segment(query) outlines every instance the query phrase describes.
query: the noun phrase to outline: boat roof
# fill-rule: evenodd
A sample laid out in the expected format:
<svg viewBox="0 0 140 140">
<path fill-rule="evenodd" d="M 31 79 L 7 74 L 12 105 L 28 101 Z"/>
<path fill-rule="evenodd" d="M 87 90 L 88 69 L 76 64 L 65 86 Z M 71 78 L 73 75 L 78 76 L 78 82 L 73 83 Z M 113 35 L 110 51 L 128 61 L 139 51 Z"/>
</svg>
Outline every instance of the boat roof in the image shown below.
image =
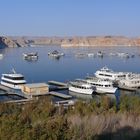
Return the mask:
<svg viewBox="0 0 140 140">
<path fill-rule="evenodd" d="M 104 66 L 106 67 L 100 68 L 102 69 L 95 71 L 97 72 L 98 71 L 103 72 L 107 72 L 113 74 L 126 74 L 126 72 L 120 72 L 112 71 L 114 70 L 107 68 L 109 67 Z"/>
<path fill-rule="evenodd" d="M 100 79 L 94 76 L 87 76 L 87 78 L 86 76 L 87 80 L 91 80 L 97 82 L 100 80 Z"/>
<path fill-rule="evenodd" d="M 13 73 L 15 74 L 2 74 L 3 76 L 16 77 L 25 77 L 21 74 Z"/>
<path fill-rule="evenodd" d="M 103 83 L 106 84 L 112 84 L 112 81 L 111 81 L 107 79 L 102 79 L 95 77 L 87 77 L 87 82 L 96 83 L 100 84 L 98 83 L 103 84 Z"/>
<path fill-rule="evenodd" d="M 33 88 L 46 87 L 47 86 L 48 88 L 48 84 L 44 83 L 32 83 L 28 84 L 24 84 L 24 86 L 31 88 Z"/>
<path fill-rule="evenodd" d="M 109 67 L 105 66 L 99 70 L 102 71 L 113 72 L 113 70 L 108 68 Z"/>
<path fill-rule="evenodd" d="M 76 81 L 74 82 L 70 82 L 70 84 L 79 86 L 84 87 L 89 87 L 90 88 L 92 86 L 83 82 L 77 81 L 79 82 Z"/>
</svg>

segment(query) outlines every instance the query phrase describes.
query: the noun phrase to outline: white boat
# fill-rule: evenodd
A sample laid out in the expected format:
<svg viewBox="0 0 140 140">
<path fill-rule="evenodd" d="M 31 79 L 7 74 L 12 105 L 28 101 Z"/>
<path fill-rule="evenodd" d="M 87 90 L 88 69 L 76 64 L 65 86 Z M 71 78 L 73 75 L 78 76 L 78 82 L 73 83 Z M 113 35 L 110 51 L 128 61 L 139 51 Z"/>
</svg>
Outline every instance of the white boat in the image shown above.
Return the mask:
<svg viewBox="0 0 140 140">
<path fill-rule="evenodd" d="M 119 83 L 119 87 L 123 88 L 123 87 L 127 88 L 128 86 L 128 90 L 130 88 L 140 88 L 140 74 L 130 73 L 128 73 L 125 78 L 125 79 L 120 80 Z"/>
<path fill-rule="evenodd" d="M 4 58 L 3 57 L 3 54 L 0 54 L 0 59 Z"/>
<path fill-rule="evenodd" d="M 106 66 L 102 68 L 101 69 L 96 71 L 95 74 L 96 77 L 99 78 L 104 79 L 108 79 L 113 81 L 117 81 L 121 79 L 124 79 L 126 77 L 126 73 L 122 72 L 115 72 L 107 67 Z"/>
<path fill-rule="evenodd" d="M 117 53 L 118 56 L 122 58 L 129 58 L 130 57 L 128 53 Z"/>
<path fill-rule="evenodd" d="M 34 60 L 38 59 L 38 53 L 36 52 L 34 53 L 23 53 L 23 58 L 26 60 Z"/>
<path fill-rule="evenodd" d="M 88 53 L 87 56 L 90 57 L 94 57 L 96 55 L 93 53 Z"/>
<path fill-rule="evenodd" d="M 88 79 L 87 78 L 86 82 L 94 87 L 95 87 L 96 91 L 96 93 L 105 93 L 114 94 L 116 92 L 117 88 L 113 86 L 113 82 L 109 80 L 105 79 L 101 79 L 96 77 L 92 77 Z"/>
<path fill-rule="evenodd" d="M 97 52 L 97 56 L 102 57 L 103 57 L 103 52 L 99 51 Z"/>
<path fill-rule="evenodd" d="M 66 55 L 64 53 L 60 53 L 56 50 L 52 51 L 54 52 L 49 52 L 48 55 L 49 56 L 56 58 L 61 58 L 59 57 Z"/>
<path fill-rule="evenodd" d="M 112 52 L 108 54 L 110 55 L 108 56 L 116 56 L 117 54 Z"/>
<path fill-rule="evenodd" d="M 16 73 L 14 69 L 12 71 L 14 72 L 10 74 L 2 74 L 1 81 L 1 85 L 3 85 L 9 87 L 13 89 L 21 89 L 21 85 L 26 84 L 26 80 L 24 80 L 24 76 L 21 74 Z"/>
<path fill-rule="evenodd" d="M 77 53 L 76 52 L 75 57 L 80 58 L 85 58 L 86 56 L 86 54 L 84 53 Z"/>
<path fill-rule="evenodd" d="M 82 82 L 77 81 L 73 82 L 70 82 L 69 87 L 69 91 L 70 91 L 83 94 L 89 94 L 89 95 L 93 94 L 94 90 L 95 91 L 94 87 L 89 84 Z"/>
</svg>

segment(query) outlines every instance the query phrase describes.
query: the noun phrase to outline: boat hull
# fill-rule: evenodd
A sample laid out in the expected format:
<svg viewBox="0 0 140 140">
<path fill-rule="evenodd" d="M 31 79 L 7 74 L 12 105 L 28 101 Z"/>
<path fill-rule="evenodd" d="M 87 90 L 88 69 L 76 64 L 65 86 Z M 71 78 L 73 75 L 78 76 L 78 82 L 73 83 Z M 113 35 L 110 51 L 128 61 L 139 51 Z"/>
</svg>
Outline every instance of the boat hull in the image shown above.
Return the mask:
<svg viewBox="0 0 140 140">
<path fill-rule="evenodd" d="M 69 86 L 69 91 L 70 91 L 83 94 L 92 95 L 94 91 L 93 89 L 80 89 L 75 87 Z"/>
<path fill-rule="evenodd" d="M 104 93 L 114 94 L 116 92 L 117 88 L 113 87 L 112 88 L 102 87 L 96 87 L 96 92 L 99 93 L 106 94 Z"/>
<path fill-rule="evenodd" d="M 10 88 L 15 89 L 21 89 L 21 85 L 23 84 L 17 85 L 16 85 L 8 83 L 1 81 L 1 85 L 3 85 Z"/>
</svg>

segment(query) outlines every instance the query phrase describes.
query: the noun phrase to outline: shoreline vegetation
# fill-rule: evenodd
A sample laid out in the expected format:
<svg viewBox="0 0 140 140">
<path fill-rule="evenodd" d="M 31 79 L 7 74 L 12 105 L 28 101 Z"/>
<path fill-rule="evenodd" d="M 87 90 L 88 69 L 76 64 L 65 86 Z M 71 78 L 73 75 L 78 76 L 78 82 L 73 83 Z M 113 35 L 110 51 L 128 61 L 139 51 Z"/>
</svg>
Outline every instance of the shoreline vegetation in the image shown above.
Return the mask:
<svg viewBox="0 0 140 140">
<path fill-rule="evenodd" d="M 4 140 L 12 139 L 17 139 L 24 140 L 22 139 L 30 140 L 30 139 L 34 140 L 38 139 L 39 140 L 47 140 L 45 139 L 54 140 L 60 139 L 67 140 L 97 140 L 104 139 L 108 140 L 125 139 L 140 139 L 140 98 L 133 96 L 122 96 L 120 100 L 119 108 L 117 108 L 115 101 L 112 101 L 109 97 L 103 96 L 100 101 L 91 100 L 89 101 L 84 101 L 80 100 L 72 107 L 66 109 L 62 106 L 56 107 L 51 103 L 51 99 L 41 97 L 37 100 L 31 103 L 23 104 L 0 104 L 0 139 L 6 139 Z"/>
<path fill-rule="evenodd" d="M 25 36 L 21 37 L 15 36 L 17 37 L 11 36 L 0 36 L 0 48 L 11 47 L 25 47 L 35 45 L 59 45 L 62 47 L 105 47 L 110 46 L 114 47 L 119 46 L 140 46 L 140 37 L 130 38 L 122 36 L 92 36 L 82 37 L 78 36 L 74 37 L 38 37 L 33 37 Z"/>
</svg>

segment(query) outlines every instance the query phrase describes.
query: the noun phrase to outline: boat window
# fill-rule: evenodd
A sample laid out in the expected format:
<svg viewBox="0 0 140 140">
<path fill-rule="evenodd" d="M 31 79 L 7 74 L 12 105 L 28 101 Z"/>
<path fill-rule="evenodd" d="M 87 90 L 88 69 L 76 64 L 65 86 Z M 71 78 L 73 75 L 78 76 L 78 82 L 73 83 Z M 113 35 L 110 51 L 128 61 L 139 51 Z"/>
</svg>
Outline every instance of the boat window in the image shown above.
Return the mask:
<svg viewBox="0 0 140 140">
<path fill-rule="evenodd" d="M 24 77 L 12 77 L 4 75 L 6 76 L 3 77 L 8 79 L 15 80 L 24 80 Z"/>
<path fill-rule="evenodd" d="M 100 74 L 98 75 L 105 76 L 112 77 L 112 75 L 104 74 Z"/>
<path fill-rule="evenodd" d="M 15 85 L 25 84 L 25 82 L 21 83 L 17 83 L 11 82 L 4 80 L 2 80 L 3 82 Z"/>
</svg>

